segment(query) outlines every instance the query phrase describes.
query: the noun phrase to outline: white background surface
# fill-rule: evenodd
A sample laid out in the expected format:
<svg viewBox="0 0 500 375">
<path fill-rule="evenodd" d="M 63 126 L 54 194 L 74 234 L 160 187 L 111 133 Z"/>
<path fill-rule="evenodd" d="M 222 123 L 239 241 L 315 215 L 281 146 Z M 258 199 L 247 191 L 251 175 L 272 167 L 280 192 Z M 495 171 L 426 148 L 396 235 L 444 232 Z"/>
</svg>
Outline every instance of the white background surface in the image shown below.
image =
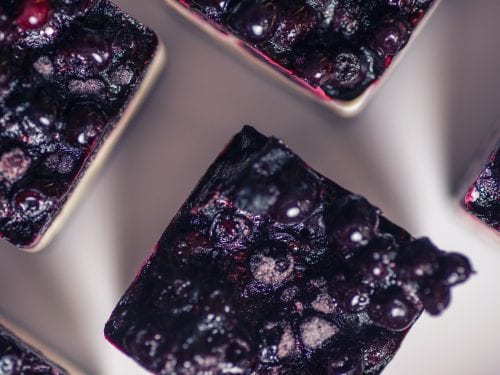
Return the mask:
<svg viewBox="0 0 500 375">
<path fill-rule="evenodd" d="M 466 166 L 500 111 L 497 92 L 500 85 L 499 0 L 445 0 L 405 58 L 365 111 L 353 120 L 344 120 L 274 83 L 223 50 L 210 39 L 167 9 L 160 0 L 116 0 L 124 9 L 156 30 L 169 48 L 170 61 L 153 94 L 135 118 L 107 164 L 62 232 L 49 248 L 37 255 L 25 254 L 4 243 L 0 244 L 0 310 L 28 330 L 62 352 L 92 374 L 144 374 L 141 369 L 105 341 L 102 332 L 105 321 L 161 233 L 215 156 L 244 123 L 250 123 L 266 134 L 278 136 L 314 167 L 351 190 L 365 195 L 393 220 L 417 236 L 428 235 L 443 249 L 462 251 L 470 256 L 478 273 L 469 283 L 454 290 L 451 308 L 439 319 L 423 316 L 415 326 L 384 375 L 500 375 L 500 238 L 484 236 L 463 218 L 451 193 L 466 170 Z"/>
</svg>

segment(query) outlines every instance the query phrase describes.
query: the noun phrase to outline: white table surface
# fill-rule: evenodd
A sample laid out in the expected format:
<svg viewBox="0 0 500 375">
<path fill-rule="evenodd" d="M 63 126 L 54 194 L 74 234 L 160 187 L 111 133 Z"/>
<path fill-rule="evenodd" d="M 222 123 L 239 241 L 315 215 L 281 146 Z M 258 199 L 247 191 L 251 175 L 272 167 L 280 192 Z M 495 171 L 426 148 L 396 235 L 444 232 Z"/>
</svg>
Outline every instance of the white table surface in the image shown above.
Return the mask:
<svg viewBox="0 0 500 375">
<path fill-rule="evenodd" d="M 156 30 L 169 49 L 169 64 L 152 95 L 135 118 L 110 159 L 59 236 L 44 252 L 34 255 L 26 254 L 4 243 L 0 245 L 0 311 L 69 357 L 91 374 L 118 375 L 145 374 L 140 368 L 105 341 L 102 332 L 106 319 L 164 229 L 204 171 L 224 145 L 247 122 L 266 134 L 279 136 L 316 169 L 353 191 L 365 195 L 390 218 L 417 236 L 428 235 L 443 249 L 462 251 L 471 258 L 478 273 L 468 284 L 454 289 L 452 305 L 440 319 L 422 316 L 383 375 L 500 375 L 500 238 L 485 236 L 463 218 L 451 193 L 466 170 L 467 164 L 500 111 L 497 90 L 500 85 L 499 0 L 445 0 L 405 58 L 365 111 L 353 120 L 344 120 L 274 83 L 226 52 L 210 39 L 167 9 L 160 0 L 116 0 L 124 9 Z"/>
</svg>

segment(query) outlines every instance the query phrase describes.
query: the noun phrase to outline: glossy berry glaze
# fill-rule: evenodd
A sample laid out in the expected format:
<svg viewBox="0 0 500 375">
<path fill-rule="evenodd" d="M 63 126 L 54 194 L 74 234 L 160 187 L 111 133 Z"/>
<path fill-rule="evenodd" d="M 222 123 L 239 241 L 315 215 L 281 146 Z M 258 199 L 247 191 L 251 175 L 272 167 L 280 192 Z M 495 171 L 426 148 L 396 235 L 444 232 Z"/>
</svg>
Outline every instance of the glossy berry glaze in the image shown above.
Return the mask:
<svg viewBox="0 0 500 375">
<path fill-rule="evenodd" d="M 486 165 L 467 192 L 464 202 L 464 205 L 467 210 L 499 233 L 500 233 L 500 142 L 499 141 L 496 149 L 491 155 Z"/>
<path fill-rule="evenodd" d="M 155 53 L 158 43 L 154 33 L 127 16 L 114 5 L 103 0 L 1 0 L 0 9 L 0 235 L 19 247 L 34 247 L 55 217 L 107 137 L 117 124 L 138 87 Z"/>
<path fill-rule="evenodd" d="M 22 341 L 0 324 L 0 374 L 5 375 L 63 375 L 68 374 L 65 370 L 53 363 L 42 355 L 43 354 Z"/>
<path fill-rule="evenodd" d="M 278 140 L 266 137 L 246 126 L 212 165 L 164 233 L 152 254 L 113 312 L 104 330 L 108 340 L 151 372 L 162 374 L 253 374 L 340 375 L 379 374 L 393 357 L 405 335 L 424 310 L 437 315 L 450 303 L 450 288 L 466 280 L 472 272 L 471 263 L 461 254 L 440 252 L 427 238 L 414 239 L 405 231 L 389 221 L 363 197 L 351 193 L 314 171 Z"/>
<path fill-rule="evenodd" d="M 257 51 L 260 56 L 278 68 L 286 75 L 290 75 L 323 97 L 345 100 L 355 99 L 377 80 L 392 63 L 394 58 L 406 45 L 413 32 L 433 4 L 434 0 L 177 0 L 183 5 L 202 15 L 206 20 L 222 31 L 234 34 L 245 42 L 245 46 Z"/>
</svg>

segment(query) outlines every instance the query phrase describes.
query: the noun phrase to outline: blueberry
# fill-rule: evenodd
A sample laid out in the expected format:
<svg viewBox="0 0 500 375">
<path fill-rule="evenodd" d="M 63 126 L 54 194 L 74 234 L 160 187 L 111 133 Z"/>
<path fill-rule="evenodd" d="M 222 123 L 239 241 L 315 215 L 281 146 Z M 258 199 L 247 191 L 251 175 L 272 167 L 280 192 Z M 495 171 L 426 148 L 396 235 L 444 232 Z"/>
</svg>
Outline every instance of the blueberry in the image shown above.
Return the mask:
<svg viewBox="0 0 500 375">
<path fill-rule="evenodd" d="M 357 249 L 366 246 L 374 235 L 378 225 L 378 211 L 365 199 L 359 196 L 354 195 L 350 195 L 339 200 L 334 208 L 329 208 L 325 213 L 325 227 L 328 235 L 340 246 L 349 249 Z"/>
<path fill-rule="evenodd" d="M 33 30 L 38 29 L 45 25 L 48 21 L 52 12 L 52 8 L 49 0 L 22 0 L 24 1 L 21 7 L 21 10 L 16 20 L 17 25 L 21 28 L 25 30 Z"/>
<path fill-rule="evenodd" d="M 375 30 L 371 45 L 373 49 L 383 56 L 393 56 L 403 48 L 407 43 L 411 34 L 411 26 L 403 19 L 392 18 L 388 19 Z"/>
<path fill-rule="evenodd" d="M 276 184 L 278 188 L 279 194 L 269 213 L 271 217 L 281 223 L 289 224 L 293 224 L 305 221 L 315 211 L 318 206 L 318 200 L 320 188 L 311 175 L 307 173 L 292 173 L 285 165 L 276 178 L 277 178 Z"/>
<path fill-rule="evenodd" d="M 365 310 L 369 306 L 370 300 L 369 292 L 365 288 L 357 287 L 349 287 L 344 293 L 344 307 L 346 311 L 354 313 L 358 313 Z"/>
<path fill-rule="evenodd" d="M 20 191 L 14 198 L 14 204 L 16 211 L 26 218 L 30 219 L 34 219 L 47 212 L 53 206 L 52 201 L 48 198 L 41 192 L 37 190 L 33 189 L 29 189 Z"/>
<path fill-rule="evenodd" d="M 348 344 L 338 347 L 331 350 L 327 353 L 322 354 L 319 363 L 324 363 L 318 370 L 318 374 L 320 373 L 326 375 L 363 375 L 364 366 L 360 351 L 354 348 L 350 348 Z"/>
<path fill-rule="evenodd" d="M 0 356 L 0 374 L 10 375 L 14 375 L 19 373 L 21 366 L 22 362 L 20 358 L 18 356 L 10 354 L 8 354 Z"/>
<path fill-rule="evenodd" d="M 269 41 L 274 34 L 279 24 L 280 17 L 278 8 L 273 0 L 247 0 L 239 3 L 231 10 L 229 17 L 228 26 L 238 35 L 252 43 L 258 44 Z"/>
<path fill-rule="evenodd" d="M 93 144 L 104 129 L 107 122 L 107 117 L 104 112 L 99 109 L 97 104 L 89 102 L 81 102 L 73 105 L 67 110 L 66 117 L 67 122 L 66 135 L 71 143 L 76 146 L 89 146 Z"/>
<path fill-rule="evenodd" d="M 88 29 L 81 31 L 81 34 L 77 35 L 68 48 L 59 52 L 55 61 L 59 71 L 69 74 L 77 75 L 82 78 L 86 78 L 99 73 L 108 67 L 112 60 L 112 54 L 111 45 L 95 30 Z"/>
<path fill-rule="evenodd" d="M 338 52 L 332 57 L 333 69 L 331 78 L 325 83 L 321 87 L 329 96 L 344 100 L 349 100 L 355 98 L 367 87 L 374 81 L 381 71 L 381 63 L 370 50 L 363 47 L 359 49 L 343 49 Z"/>
<path fill-rule="evenodd" d="M 443 284 L 449 287 L 465 282 L 470 276 L 473 272 L 472 266 L 469 260 L 464 256 L 458 253 L 449 253 L 441 255 L 439 262 L 439 272 Z"/>
<path fill-rule="evenodd" d="M 308 83 L 315 87 L 322 86 L 333 78 L 333 74 L 335 67 L 334 63 L 331 57 L 320 52 L 318 52 L 311 55 L 306 56 L 305 61 L 302 65 L 297 68 L 298 74 L 300 76 Z"/>
<path fill-rule="evenodd" d="M 424 309 L 428 312 L 433 315 L 440 315 L 448 306 L 450 302 L 451 295 L 450 294 L 450 288 L 447 286 L 439 283 L 429 282 L 420 288 L 418 295 L 423 304 Z"/>
<path fill-rule="evenodd" d="M 439 250 L 426 238 L 422 238 L 413 241 L 400 248 L 396 261 L 399 266 L 398 271 L 398 277 L 403 280 L 413 282 L 418 282 L 433 275 L 437 270 L 439 265 L 438 260 Z"/>
<path fill-rule="evenodd" d="M 52 171 L 62 175 L 67 174 L 71 172 L 75 169 L 75 165 L 78 159 L 71 153 L 63 151 L 59 151 L 51 154 L 47 157 L 44 163 L 45 167 Z"/>
<path fill-rule="evenodd" d="M 420 310 L 416 303 L 409 298 L 400 288 L 392 288 L 384 292 L 373 298 L 368 311 L 370 317 L 376 325 L 394 331 L 403 331 L 408 329 L 416 320 L 420 314 Z"/>
<path fill-rule="evenodd" d="M 272 42 L 278 52 L 288 52 L 309 34 L 313 31 L 318 21 L 318 17 L 313 8 L 303 4 L 299 5 L 292 4 L 282 12 L 281 20 L 272 40 Z"/>
<path fill-rule="evenodd" d="M 348 40 L 352 39 L 368 29 L 371 22 L 371 19 L 374 8 L 374 2 L 370 0 L 340 0 L 337 7 L 334 10 L 332 22 L 333 31 L 342 35 L 342 37 Z"/>
<path fill-rule="evenodd" d="M 396 256 L 393 248 L 386 243 L 394 244 L 394 240 L 391 235 L 389 240 L 381 236 L 374 239 L 370 244 L 371 248 L 361 252 L 355 260 L 359 269 L 358 273 L 363 283 L 374 286 L 385 283 L 394 273 L 393 269 L 395 265 L 394 260 Z"/>
</svg>

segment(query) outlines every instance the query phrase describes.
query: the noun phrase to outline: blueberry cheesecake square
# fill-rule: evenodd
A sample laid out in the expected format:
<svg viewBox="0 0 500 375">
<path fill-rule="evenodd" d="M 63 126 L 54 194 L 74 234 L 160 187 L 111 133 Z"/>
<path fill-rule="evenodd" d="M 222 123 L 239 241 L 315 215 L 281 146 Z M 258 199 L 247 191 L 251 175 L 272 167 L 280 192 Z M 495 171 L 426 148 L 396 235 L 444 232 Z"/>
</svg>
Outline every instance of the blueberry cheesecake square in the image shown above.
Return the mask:
<svg viewBox="0 0 500 375">
<path fill-rule="evenodd" d="M 144 265 L 114 310 L 105 327 L 105 335 L 111 343 L 149 371 L 158 374 L 261 374 L 340 375 L 379 374 L 392 359 L 410 329 L 424 310 L 433 315 L 438 315 L 450 305 L 450 288 L 466 281 L 473 271 L 469 261 L 463 254 L 441 251 L 427 238 L 415 238 L 382 215 L 381 211 L 362 197 L 346 190 L 312 169 L 276 138 L 268 138 L 247 125 L 216 159 L 169 225 Z"/>
<path fill-rule="evenodd" d="M 246 58 L 252 64 L 270 73 L 290 87 L 318 100 L 340 114 L 350 117 L 359 112 L 373 93 L 388 70 L 394 66 L 403 50 L 421 28 L 436 7 L 439 0 L 165 0 L 167 4 L 224 44 Z"/>
<path fill-rule="evenodd" d="M 7 375 L 83 375 L 82 371 L 47 347 L 32 337 L 23 330 L 9 322 L 0 316 L 0 374 Z"/>
<path fill-rule="evenodd" d="M 110 151 L 157 76 L 164 59 L 163 47 L 154 32 L 130 17 L 113 4 L 105 0 L 3 0 L 0 4 L 0 236 L 18 247 L 34 251 L 44 247 L 60 227 L 79 195 Z"/>
</svg>

